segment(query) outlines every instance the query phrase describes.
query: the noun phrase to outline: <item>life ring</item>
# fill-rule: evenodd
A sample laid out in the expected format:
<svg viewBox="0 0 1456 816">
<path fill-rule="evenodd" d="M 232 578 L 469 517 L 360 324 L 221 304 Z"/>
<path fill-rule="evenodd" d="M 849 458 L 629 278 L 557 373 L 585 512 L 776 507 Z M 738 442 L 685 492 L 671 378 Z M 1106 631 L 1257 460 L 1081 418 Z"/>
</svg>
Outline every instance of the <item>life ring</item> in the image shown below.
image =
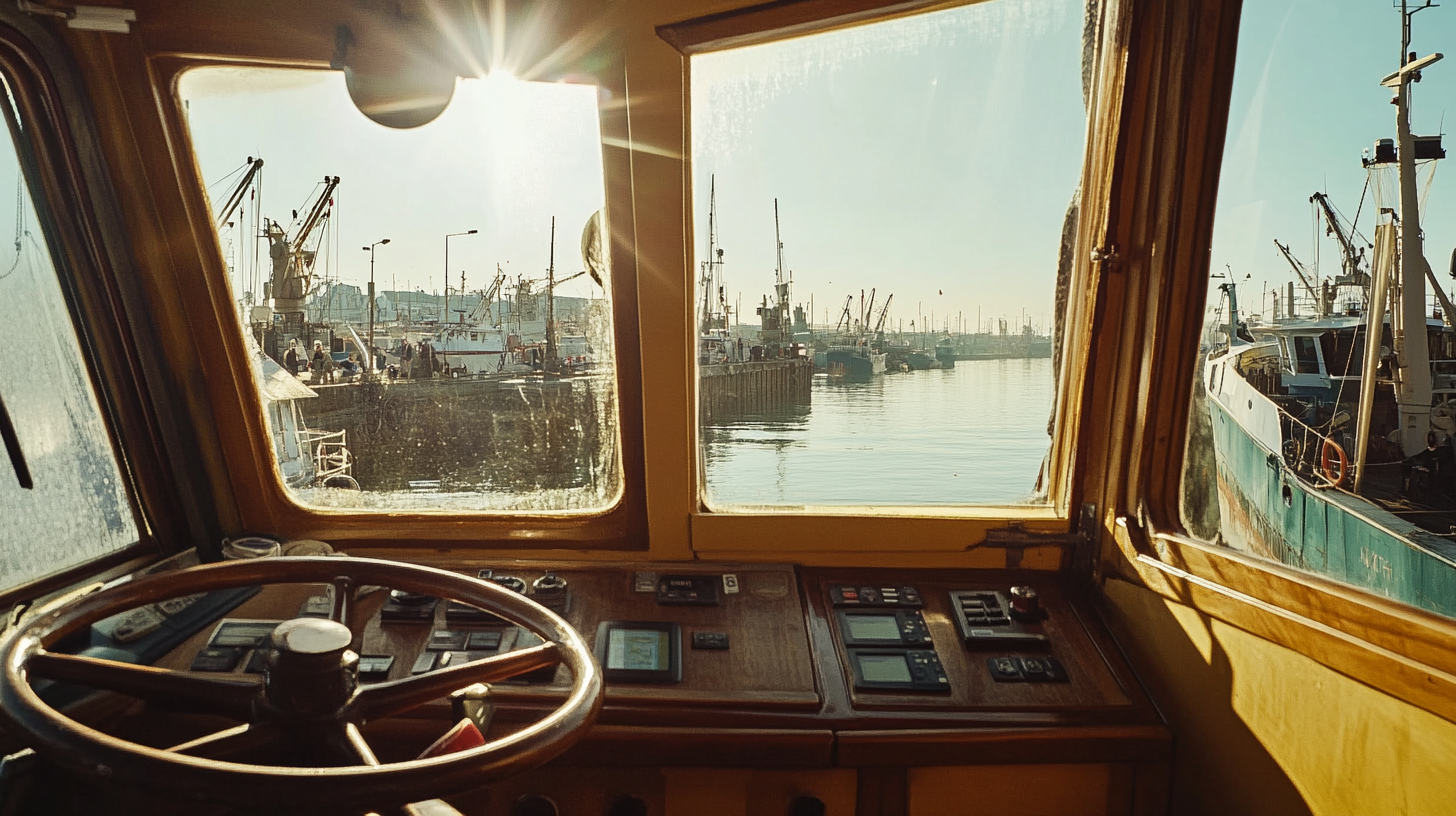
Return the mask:
<svg viewBox="0 0 1456 816">
<path fill-rule="evenodd" d="M 1339 487 L 1344 485 L 1348 477 L 1349 468 L 1346 454 L 1340 444 L 1327 437 L 1323 444 L 1321 452 L 1321 473 L 1325 480 L 1329 482 L 1331 486 Z M 1338 469 L 1337 474 L 1335 468 L 1337 464 Z"/>
</svg>

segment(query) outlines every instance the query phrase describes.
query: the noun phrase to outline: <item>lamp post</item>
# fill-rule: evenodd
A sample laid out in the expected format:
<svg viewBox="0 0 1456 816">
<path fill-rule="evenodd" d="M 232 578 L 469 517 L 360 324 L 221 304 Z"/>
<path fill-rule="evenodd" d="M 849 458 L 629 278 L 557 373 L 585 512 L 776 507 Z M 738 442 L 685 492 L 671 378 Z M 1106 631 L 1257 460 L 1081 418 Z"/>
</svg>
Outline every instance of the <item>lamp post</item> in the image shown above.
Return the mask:
<svg viewBox="0 0 1456 816">
<path fill-rule="evenodd" d="M 368 348 L 366 352 L 368 356 L 368 378 L 372 379 L 374 372 L 374 333 L 375 311 L 376 306 L 375 297 L 374 269 L 375 265 L 375 248 L 380 245 L 388 244 L 391 240 L 386 238 L 362 248 L 371 253 L 370 278 L 368 289 L 369 305 Z"/>
<path fill-rule="evenodd" d="M 448 299 L 450 266 L 448 261 L 449 243 L 449 238 L 475 234 L 479 233 L 477 229 L 472 229 L 464 232 L 454 233 L 445 235 L 445 283 L 444 292 L 445 294 L 444 307 L 442 311 L 442 322 L 448 324 Z"/>
</svg>

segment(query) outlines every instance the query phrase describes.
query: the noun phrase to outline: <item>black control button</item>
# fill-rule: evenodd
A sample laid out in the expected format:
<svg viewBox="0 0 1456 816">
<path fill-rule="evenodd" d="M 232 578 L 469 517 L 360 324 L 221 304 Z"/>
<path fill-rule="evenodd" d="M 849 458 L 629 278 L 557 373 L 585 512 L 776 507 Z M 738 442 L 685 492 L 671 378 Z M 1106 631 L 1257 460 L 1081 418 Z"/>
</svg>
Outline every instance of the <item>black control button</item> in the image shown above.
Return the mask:
<svg viewBox="0 0 1456 816">
<path fill-rule="evenodd" d="M 195 657 L 190 667 L 192 671 L 207 672 L 230 672 L 237 667 L 242 655 L 245 650 L 240 648 L 220 647 L 210 647 L 202 650 Z"/>
<path fill-rule="evenodd" d="M 499 649 L 502 637 L 502 633 L 498 631 L 469 632 L 464 648 L 471 651 L 492 650 Z"/>
<path fill-rule="evenodd" d="M 431 633 L 426 649 L 432 651 L 453 651 L 466 649 L 467 632 L 439 630 Z"/>
<path fill-rule="evenodd" d="M 449 653 L 429 652 L 428 651 L 419 655 L 415 661 L 411 669 L 411 675 L 418 675 L 430 672 L 436 668 L 438 660 L 443 656 L 447 658 Z"/>
<path fill-rule="evenodd" d="M 386 679 L 395 659 L 392 655 L 365 655 L 360 657 L 358 665 L 358 677 L 365 680 L 381 680 Z"/>
<path fill-rule="evenodd" d="M 692 637 L 692 648 L 706 650 L 727 650 L 729 646 L 729 637 L 727 632 L 693 632 Z"/>
</svg>

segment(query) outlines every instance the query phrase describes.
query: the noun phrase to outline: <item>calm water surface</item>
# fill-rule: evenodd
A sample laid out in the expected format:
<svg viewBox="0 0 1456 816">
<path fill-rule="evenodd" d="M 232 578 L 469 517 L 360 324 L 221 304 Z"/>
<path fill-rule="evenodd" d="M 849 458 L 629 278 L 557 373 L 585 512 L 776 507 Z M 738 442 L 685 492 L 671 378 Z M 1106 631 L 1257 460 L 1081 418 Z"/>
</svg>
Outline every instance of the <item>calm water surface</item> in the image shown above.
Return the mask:
<svg viewBox="0 0 1456 816">
<path fill-rule="evenodd" d="M 1052 360 L 1046 359 L 961 361 L 952 369 L 887 374 L 867 383 L 838 383 L 816 376 L 810 405 L 703 427 L 709 501 L 715 505 L 796 505 L 831 504 L 940 505 L 1021 503 L 1031 501 L 1039 470 L 1050 443 L 1046 428 L 1053 398 Z"/>
</svg>

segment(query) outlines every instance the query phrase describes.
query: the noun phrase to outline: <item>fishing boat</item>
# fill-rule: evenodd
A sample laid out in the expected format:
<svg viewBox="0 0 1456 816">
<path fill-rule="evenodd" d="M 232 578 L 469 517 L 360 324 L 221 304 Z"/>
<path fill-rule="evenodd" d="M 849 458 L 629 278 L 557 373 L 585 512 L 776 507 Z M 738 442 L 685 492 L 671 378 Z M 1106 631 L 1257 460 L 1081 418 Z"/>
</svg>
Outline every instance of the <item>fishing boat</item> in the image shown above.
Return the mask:
<svg viewBox="0 0 1456 816">
<path fill-rule="evenodd" d="M 1456 615 L 1456 542 L 1456 457 L 1451 456 L 1456 412 L 1456 339 L 1450 302 L 1439 288 L 1423 255 L 1416 164 L 1444 157 L 1438 137 L 1415 137 L 1410 132 L 1409 86 L 1440 54 L 1417 59 L 1412 54 L 1381 83 L 1395 92 L 1398 140 L 1381 139 L 1364 163 L 1367 174 L 1398 174 L 1399 201 L 1380 208 L 1369 265 L 1323 193 L 1311 197 L 1342 245 L 1344 266 L 1335 281 L 1313 280 L 1281 244 L 1307 295 L 1302 315 L 1292 282 L 1272 322 L 1242 318 L 1234 280 L 1221 284 L 1227 315 L 1220 325 L 1221 341 L 1205 362 L 1202 378 L 1215 452 L 1217 494 L 1224 543 L 1442 614 Z M 1440 306 L 1427 308 L 1427 279 Z M 1410 54 L 1408 26 L 1401 54 Z"/>
</svg>

